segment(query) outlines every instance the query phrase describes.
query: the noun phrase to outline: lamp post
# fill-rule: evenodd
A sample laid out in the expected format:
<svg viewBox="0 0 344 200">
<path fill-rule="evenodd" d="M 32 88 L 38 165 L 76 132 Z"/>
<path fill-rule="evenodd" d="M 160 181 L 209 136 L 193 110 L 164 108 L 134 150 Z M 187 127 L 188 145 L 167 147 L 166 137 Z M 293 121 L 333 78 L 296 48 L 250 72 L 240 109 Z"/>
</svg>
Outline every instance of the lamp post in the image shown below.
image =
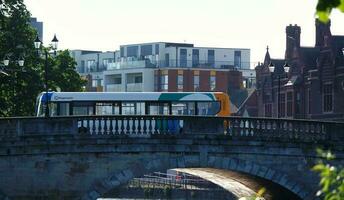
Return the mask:
<svg viewBox="0 0 344 200">
<path fill-rule="evenodd" d="M 13 72 L 13 91 L 13 105 L 12 109 L 13 111 L 13 115 L 16 116 L 15 105 L 16 101 L 15 95 L 16 97 L 16 73 L 17 71 L 22 72 L 24 71 L 21 68 L 24 66 L 24 61 L 25 63 L 23 56 L 20 56 L 18 60 L 14 60 L 13 62 L 18 64 L 20 68 L 20 69 L 16 69 L 15 66 L 15 64 L 13 68 L 9 68 L 10 62 L 10 56 L 8 55 L 6 55 L 2 63 L 3 63 L 2 67 L 0 64 L 0 73 L 10 77 L 9 72 Z"/>
<path fill-rule="evenodd" d="M 44 70 L 45 86 L 45 117 L 49 117 L 49 99 L 48 92 L 49 94 L 48 79 L 48 57 L 49 53 L 46 48 L 43 47 L 43 45 L 38 36 L 37 36 L 34 42 L 34 45 L 37 50 L 38 55 L 39 55 L 39 51 L 42 46 L 42 48 L 44 52 L 45 62 Z M 57 45 L 58 47 L 58 39 L 56 38 L 56 34 L 55 34 L 51 42 L 52 42 L 51 45 L 54 52 L 54 55 L 56 55 Z"/>
</svg>

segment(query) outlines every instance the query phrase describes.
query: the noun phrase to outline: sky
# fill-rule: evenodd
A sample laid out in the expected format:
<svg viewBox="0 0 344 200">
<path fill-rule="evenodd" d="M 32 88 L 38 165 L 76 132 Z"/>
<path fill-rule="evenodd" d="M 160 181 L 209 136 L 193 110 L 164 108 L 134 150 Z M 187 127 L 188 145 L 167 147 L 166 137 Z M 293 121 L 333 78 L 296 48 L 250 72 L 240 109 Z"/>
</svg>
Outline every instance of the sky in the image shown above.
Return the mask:
<svg viewBox="0 0 344 200">
<path fill-rule="evenodd" d="M 55 33 L 59 40 L 59 49 L 77 49 L 111 51 L 118 50 L 120 45 L 150 42 L 181 42 L 192 43 L 196 46 L 209 47 L 245 48 L 251 49 L 251 68 L 258 62 L 263 61 L 267 44 L 271 56 L 275 58 L 283 58 L 285 49 L 285 27 L 290 24 L 298 24 L 301 28 L 301 46 L 314 46 L 315 40 L 315 12 L 316 0 L 23 0 L 32 16 L 43 22 L 44 43 L 49 44 Z M 344 35 L 344 13 L 335 10 L 331 16 L 332 21 L 331 29 L 333 35 Z"/>
</svg>

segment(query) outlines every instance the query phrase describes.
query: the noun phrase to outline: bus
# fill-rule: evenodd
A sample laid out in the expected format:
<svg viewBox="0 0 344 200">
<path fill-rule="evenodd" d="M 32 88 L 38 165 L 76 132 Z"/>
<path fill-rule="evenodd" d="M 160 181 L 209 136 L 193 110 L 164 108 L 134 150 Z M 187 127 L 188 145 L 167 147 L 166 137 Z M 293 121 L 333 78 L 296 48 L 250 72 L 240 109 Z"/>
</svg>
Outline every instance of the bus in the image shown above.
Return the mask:
<svg viewBox="0 0 344 200">
<path fill-rule="evenodd" d="M 43 117 L 45 114 L 46 101 L 48 100 L 49 104 L 49 117 L 60 116 L 78 116 L 111 115 L 175 115 L 210 116 L 230 116 L 230 108 L 229 97 L 226 93 L 218 92 L 47 92 L 49 93 L 43 92 L 37 97 L 36 109 L 36 117 Z"/>
</svg>

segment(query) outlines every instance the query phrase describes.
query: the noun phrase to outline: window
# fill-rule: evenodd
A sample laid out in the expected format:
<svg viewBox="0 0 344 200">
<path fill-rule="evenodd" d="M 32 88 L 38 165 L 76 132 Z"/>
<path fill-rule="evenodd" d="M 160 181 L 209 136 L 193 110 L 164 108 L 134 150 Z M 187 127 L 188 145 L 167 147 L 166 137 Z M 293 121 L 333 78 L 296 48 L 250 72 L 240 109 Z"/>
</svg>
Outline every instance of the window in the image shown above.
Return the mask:
<svg viewBox="0 0 344 200">
<path fill-rule="evenodd" d="M 220 102 L 199 102 L 197 103 L 198 115 L 211 115 L 213 116 L 217 114 L 220 110 Z"/>
<path fill-rule="evenodd" d="M 149 115 L 169 115 L 169 104 L 167 103 L 163 103 L 153 102 L 155 103 L 150 103 L 148 107 L 148 111 Z"/>
<path fill-rule="evenodd" d="M 117 76 L 113 79 L 114 83 L 115 84 L 121 84 L 122 81 L 121 76 Z"/>
<path fill-rule="evenodd" d="M 87 60 L 86 67 L 86 72 L 92 72 L 96 70 L 95 67 L 96 69 L 96 64 L 95 60 Z"/>
<path fill-rule="evenodd" d="M 92 87 L 97 87 L 98 85 L 98 80 L 97 79 L 93 79 L 92 82 Z"/>
<path fill-rule="evenodd" d="M 333 110 L 333 85 L 331 84 L 327 84 L 323 85 L 323 111 L 326 112 L 332 112 Z"/>
<path fill-rule="evenodd" d="M 129 73 L 131 74 L 127 74 L 127 84 L 135 84 L 142 83 L 142 73 Z"/>
<path fill-rule="evenodd" d="M 212 75 L 210 77 L 210 89 L 211 91 L 215 90 L 216 86 L 216 76 Z"/>
<path fill-rule="evenodd" d="M 120 47 L 120 57 L 124 57 L 124 47 Z"/>
<path fill-rule="evenodd" d="M 180 67 L 186 67 L 187 65 L 187 49 L 180 49 Z"/>
<path fill-rule="evenodd" d="M 177 84 L 178 90 L 183 90 L 183 75 L 178 75 L 177 78 Z"/>
<path fill-rule="evenodd" d="M 155 44 L 155 54 L 158 55 L 159 55 L 159 44 Z"/>
<path fill-rule="evenodd" d="M 168 91 L 168 75 L 163 75 L 159 78 L 161 78 L 161 82 L 160 80 L 161 86 L 161 91 Z"/>
<path fill-rule="evenodd" d="M 172 102 L 172 115 L 195 115 L 195 103 L 193 102 Z"/>
<path fill-rule="evenodd" d="M 283 93 L 281 93 L 279 98 L 280 98 L 279 102 L 280 100 L 279 110 L 280 108 L 279 113 L 280 111 L 279 116 L 281 117 L 285 117 L 285 94 Z"/>
<path fill-rule="evenodd" d="M 157 93 L 159 90 L 158 79 L 159 77 L 157 72 L 156 70 L 154 77 L 154 89 Z"/>
<path fill-rule="evenodd" d="M 272 117 L 272 104 L 268 103 L 270 104 L 265 104 L 264 108 L 265 116 L 266 117 Z"/>
<path fill-rule="evenodd" d="M 83 59 L 81 62 L 81 66 L 79 70 L 79 73 L 84 73 L 85 71 L 85 62 Z"/>
<path fill-rule="evenodd" d="M 213 67 L 215 67 L 215 51 L 213 50 L 208 50 L 208 64 Z"/>
<path fill-rule="evenodd" d="M 309 87 L 308 92 L 308 114 L 311 114 L 311 90 Z"/>
<path fill-rule="evenodd" d="M 151 54 L 153 54 L 153 50 L 152 45 L 142 45 L 141 48 L 141 56 L 153 55 Z"/>
<path fill-rule="evenodd" d="M 293 114 L 293 92 L 287 92 L 287 103 L 286 101 L 287 105 L 287 117 L 291 117 Z"/>
<path fill-rule="evenodd" d="M 126 102 L 125 104 L 123 101 L 122 106 L 122 114 L 125 115 L 135 115 L 135 103 L 130 103 Z"/>
<path fill-rule="evenodd" d="M 114 114 L 112 112 L 113 110 L 112 103 L 96 103 L 96 115 L 110 115 Z"/>
<path fill-rule="evenodd" d="M 73 105 L 73 115 L 93 115 L 94 111 L 93 112 L 93 107 L 94 103 L 90 102 L 74 102 Z"/>
<path fill-rule="evenodd" d="M 193 49 L 192 52 L 192 67 L 197 67 L 199 64 L 199 50 L 197 49 Z"/>
<path fill-rule="evenodd" d="M 200 79 L 199 75 L 194 75 L 193 79 L 194 91 L 200 91 Z"/>
<path fill-rule="evenodd" d="M 241 68 L 241 51 L 235 51 L 234 54 L 234 66 L 238 68 Z"/>
<path fill-rule="evenodd" d="M 138 46 L 130 46 L 128 47 L 127 48 L 127 57 L 138 57 Z"/>
<path fill-rule="evenodd" d="M 170 60 L 169 55 L 167 52 L 165 55 L 165 67 L 169 67 L 170 65 Z"/>
</svg>

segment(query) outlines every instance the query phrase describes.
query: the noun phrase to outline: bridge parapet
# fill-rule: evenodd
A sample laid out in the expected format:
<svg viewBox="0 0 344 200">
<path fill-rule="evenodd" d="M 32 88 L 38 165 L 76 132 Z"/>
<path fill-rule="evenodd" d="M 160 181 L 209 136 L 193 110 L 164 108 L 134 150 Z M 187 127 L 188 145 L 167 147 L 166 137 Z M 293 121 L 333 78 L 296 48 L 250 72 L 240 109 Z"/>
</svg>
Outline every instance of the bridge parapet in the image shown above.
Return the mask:
<svg viewBox="0 0 344 200">
<path fill-rule="evenodd" d="M 94 136 L 109 135 L 126 135 L 130 137 L 149 137 L 153 135 L 168 135 L 173 134 L 177 135 L 186 134 L 213 134 L 226 135 L 237 138 L 250 138 L 272 140 L 280 140 L 289 139 L 301 141 L 320 141 L 324 140 L 333 141 L 343 141 L 344 137 L 341 130 L 344 130 L 344 123 L 337 122 L 285 119 L 261 118 L 224 117 L 186 116 L 136 116 L 138 115 L 116 116 L 113 115 L 109 116 L 85 116 L 63 117 L 39 118 L 35 117 L 19 118 L 6 118 L 0 119 L 0 137 L 10 137 L 43 135 L 81 135 L 85 136 L 90 135 Z"/>
</svg>

